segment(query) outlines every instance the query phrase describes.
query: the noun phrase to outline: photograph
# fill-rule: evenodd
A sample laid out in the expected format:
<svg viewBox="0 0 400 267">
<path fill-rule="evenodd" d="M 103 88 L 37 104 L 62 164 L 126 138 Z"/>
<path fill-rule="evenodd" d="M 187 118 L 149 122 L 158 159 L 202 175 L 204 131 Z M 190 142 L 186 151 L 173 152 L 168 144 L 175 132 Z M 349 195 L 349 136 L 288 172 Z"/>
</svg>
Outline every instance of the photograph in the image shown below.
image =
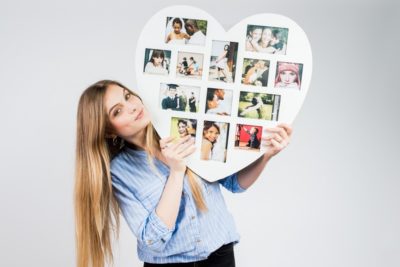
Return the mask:
<svg viewBox="0 0 400 267">
<path fill-rule="evenodd" d="M 212 46 L 210 64 L 209 77 L 209 81 L 220 81 L 228 83 L 233 83 L 235 79 L 236 62 L 237 60 L 238 44 L 237 42 L 223 41 L 213 41 Z"/>
<path fill-rule="evenodd" d="M 229 123 L 222 122 L 208 121 L 204 121 L 203 132 L 202 144 L 201 149 L 201 160 L 211 160 L 215 161 L 226 162 L 227 154 L 227 149 L 229 129 Z"/>
<path fill-rule="evenodd" d="M 178 52 L 177 67 L 176 74 L 178 78 L 187 78 L 200 79 L 202 78 L 203 64 L 203 54 L 195 53 L 182 52 Z"/>
<path fill-rule="evenodd" d="M 215 88 L 208 88 L 207 91 L 206 99 L 205 112 L 207 114 L 211 114 L 229 116 L 231 115 L 232 105 L 232 100 L 233 94 L 232 90 L 223 89 Z"/>
<path fill-rule="evenodd" d="M 194 113 L 198 111 L 199 107 L 199 103 L 200 87 L 174 84 L 160 83 L 160 105 L 163 110 L 172 110 L 177 111 L 190 112 Z"/>
<path fill-rule="evenodd" d="M 256 59 L 244 58 L 243 64 L 242 83 L 242 84 L 266 87 L 268 86 L 268 81 L 269 69 L 270 61 L 268 60 Z"/>
<path fill-rule="evenodd" d="M 171 44 L 184 45 L 204 45 L 206 40 L 207 28 L 207 20 L 200 20 L 184 18 L 174 17 L 167 17 L 166 26 L 165 43 Z"/>
<path fill-rule="evenodd" d="M 262 126 L 249 125 L 243 124 L 237 124 L 236 128 L 235 137 L 235 148 L 243 149 L 248 150 L 260 151 L 261 140 L 262 134 Z"/>
<path fill-rule="evenodd" d="M 301 86 L 301 80 L 303 69 L 303 64 L 298 63 L 278 62 L 277 64 L 275 82 L 275 87 L 278 88 L 291 88 L 300 90 Z"/>
<path fill-rule="evenodd" d="M 164 75 L 168 75 L 169 73 L 169 69 L 171 57 L 171 51 L 167 50 L 154 49 L 146 48 L 145 52 L 144 65 L 144 73 L 151 74 Z"/>
<path fill-rule="evenodd" d="M 176 138 L 176 141 L 188 135 L 191 135 L 192 137 L 196 137 L 196 133 L 197 121 L 196 119 L 181 118 L 177 117 L 172 117 L 171 120 L 171 129 L 170 134 L 171 136 Z"/>
<path fill-rule="evenodd" d="M 280 99 L 280 95 L 276 95 L 272 94 L 262 93 L 246 92 L 242 91 L 240 94 L 239 101 L 238 116 L 240 117 L 252 119 L 258 119 L 274 121 L 278 120 L 279 113 Z"/>
<path fill-rule="evenodd" d="M 247 28 L 246 41 L 245 45 L 246 51 L 264 53 L 285 55 L 287 46 L 288 34 L 288 28 L 281 28 L 268 26 L 252 25 L 248 25 Z"/>
</svg>

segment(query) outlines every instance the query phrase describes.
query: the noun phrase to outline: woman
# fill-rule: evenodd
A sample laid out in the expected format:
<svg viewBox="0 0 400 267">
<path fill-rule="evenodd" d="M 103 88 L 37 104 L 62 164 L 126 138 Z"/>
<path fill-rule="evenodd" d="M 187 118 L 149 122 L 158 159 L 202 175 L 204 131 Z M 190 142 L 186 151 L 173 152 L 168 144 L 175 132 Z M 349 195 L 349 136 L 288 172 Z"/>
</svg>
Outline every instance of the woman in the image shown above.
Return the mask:
<svg viewBox="0 0 400 267">
<path fill-rule="evenodd" d="M 277 74 L 276 76 L 275 83 L 275 87 L 280 88 L 287 88 L 300 89 L 301 83 L 299 75 L 299 64 L 282 62 L 278 64 Z"/>
<path fill-rule="evenodd" d="M 164 67 L 165 61 L 165 55 L 163 50 L 156 50 L 156 49 L 152 51 L 151 58 L 147 63 L 145 67 L 145 73 L 157 74 L 164 75 L 168 75 L 168 71 L 166 67 L 165 65 Z"/>
<path fill-rule="evenodd" d="M 229 51 L 230 46 L 229 45 L 225 45 L 224 47 L 224 51 L 221 54 L 216 60 L 217 73 L 218 77 L 217 79 L 220 80 L 227 82 L 229 69 L 227 63 L 230 56 Z M 224 77 L 219 76 L 221 72 Z"/>
<path fill-rule="evenodd" d="M 210 121 L 206 121 L 204 122 L 203 133 L 203 138 L 201 150 L 201 159 L 205 160 L 209 160 L 213 158 L 212 157 L 214 145 L 217 141 L 218 138 L 220 134 L 220 129 L 218 125 L 214 122 Z"/>
<path fill-rule="evenodd" d="M 291 132 L 290 126 L 284 125 L 270 129 L 270 135 L 264 140 L 270 149 L 257 161 L 248 167 L 215 183 L 205 182 L 186 167 L 184 159 L 195 151 L 194 139 L 189 135 L 176 142 L 170 137 L 160 139 L 150 122 L 150 114 L 143 104 L 139 96 L 118 82 L 106 80 L 93 84 L 83 92 L 78 105 L 77 124 L 75 197 L 77 267 L 104 267 L 106 262 L 112 262 L 112 234 L 119 234 L 119 215 L 121 210 L 130 228 L 137 238 L 138 257 L 145 262 L 143 266 L 154 266 L 158 264 L 185 262 L 197 262 L 199 266 L 234 266 L 233 244 L 238 242 L 238 237 L 231 215 L 227 210 L 220 189 L 220 184 L 233 192 L 242 192 L 253 184 L 269 160 L 289 143 Z"/>
<path fill-rule="evenodd" d="M 190 39 L 190 37 L 187 33 L 183 32 L 182 33 L 183 24 L 181 19 L 179 18 L 174 18 L 172 22 L 172 25 L 173 31 L 171 31 L 168 35 L 166 39 L 166 43 L 175 44 L 185 44 L 186 39 Z"/>
</svg>

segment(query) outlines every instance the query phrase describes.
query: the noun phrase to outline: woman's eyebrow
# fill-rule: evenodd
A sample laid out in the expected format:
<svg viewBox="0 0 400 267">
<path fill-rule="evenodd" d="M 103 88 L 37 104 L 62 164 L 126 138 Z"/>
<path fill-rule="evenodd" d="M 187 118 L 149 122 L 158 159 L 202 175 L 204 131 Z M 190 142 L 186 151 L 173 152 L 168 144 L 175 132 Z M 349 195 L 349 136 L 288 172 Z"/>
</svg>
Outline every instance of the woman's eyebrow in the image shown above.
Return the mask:
<svg viewBox="0 0 400 267">
<path fill-rule="evenodd" d="M 113 109 L 121 103 L 118 103 L 114 105 L 110 108 L 109 112 L 109 116 L 112 115 L 110 114 Z M 122 92 L 123 97 L 126 91 L 127 93 L 127 91 L 125 88 Z"/>
</svg>

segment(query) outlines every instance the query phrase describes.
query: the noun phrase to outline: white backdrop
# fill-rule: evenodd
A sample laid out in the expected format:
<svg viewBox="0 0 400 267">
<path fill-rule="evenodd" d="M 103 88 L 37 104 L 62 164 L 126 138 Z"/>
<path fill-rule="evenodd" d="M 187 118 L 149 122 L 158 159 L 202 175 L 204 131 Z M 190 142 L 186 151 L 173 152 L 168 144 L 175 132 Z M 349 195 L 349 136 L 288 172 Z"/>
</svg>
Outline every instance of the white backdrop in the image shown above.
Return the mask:
<svg viewBox="0 0 400 267">
<path fill-rule="evenodd" d="M 168 5 L 181 4 L 193 5 L 203 9 L 219 20 L 226 30 L 245 17 L 260 12 L 282 14 L 296 21 L 308 35 L 313 50 L 313 74 L 311 86 L 301 111 L 295 120 L 293 141 L 287 149 L 269 163 L 258 182 L 245 193 L 239 195 L 225 194 L 228 205 L 235 218 L 242 240 L 235 248 L 238 266 L 335 266 L 391 267 L 400 266 L 400 209 L 399 152 L 400 144 L 397 134 L 400 129 L 398 117 L 400 110 L 397 100 L 400 96 L 398 79 L 400 9 L 398 1 L 347 1 L 343 0 L 327 3 L 315 0 L 295 1 L 282 0 L 224 1 L 144 1 L 139 4 L 135 1 L 57 1 L 43 0 L 33 1 L 1 0 L 0 5 L 0 77 L 1 85 L 0 110 L 2 117 L 0 151 L 0 266 L 75 266 L 73 211 L 72 201 L 76 111 L 78 98 L 87 86 L 100 79 L 116 79 L 134 89 L 136 85 L 133 66 L 137 37 L 145 22 L 158 10 Z M 136 253 L 135 239 L 123 220 L 119 243 L 115 247 L 116 266 L 140 266 Z"/>
</svg>

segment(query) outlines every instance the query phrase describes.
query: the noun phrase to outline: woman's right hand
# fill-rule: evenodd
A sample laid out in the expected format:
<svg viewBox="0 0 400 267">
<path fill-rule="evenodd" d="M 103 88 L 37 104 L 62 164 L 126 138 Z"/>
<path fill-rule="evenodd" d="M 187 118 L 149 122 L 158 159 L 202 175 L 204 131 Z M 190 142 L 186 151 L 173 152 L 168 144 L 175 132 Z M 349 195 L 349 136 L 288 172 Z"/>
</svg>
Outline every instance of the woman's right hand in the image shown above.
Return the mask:
<svg viewBox="0 0 400 267">
<path fill-rule="evenodd" d="M 186 164 L 184 160 L 185 158 L 194 152 L 196 148 L 194 144 L 195 140 L 191 135 L 188 135 L 182 138 L 177 141 L 175 141 L 176 138 L 171 136 L 166 138 L 162 138 L 160 141 L 160 146 L 162 154 L 171 170 L 177 172 L 186 172 Z"/>
</svg>

